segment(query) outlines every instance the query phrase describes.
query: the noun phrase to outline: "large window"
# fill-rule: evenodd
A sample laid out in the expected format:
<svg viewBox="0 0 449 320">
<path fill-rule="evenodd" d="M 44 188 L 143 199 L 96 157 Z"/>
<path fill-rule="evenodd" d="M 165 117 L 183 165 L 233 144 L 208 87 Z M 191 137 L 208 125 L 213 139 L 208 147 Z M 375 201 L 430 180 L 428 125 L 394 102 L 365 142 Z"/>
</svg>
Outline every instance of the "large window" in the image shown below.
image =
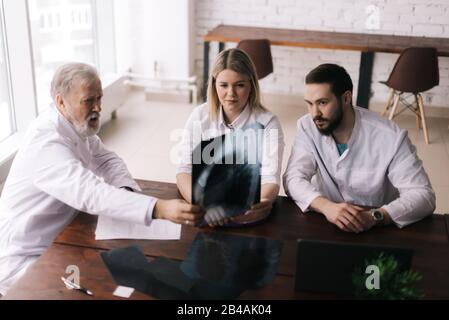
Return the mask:
<svg viewBox="0 0 449 320">
<path fill-rule="evenodd" d="M 5 48 L 4 25 L 4 19 L 2 7 L 0 2 L 0 70 L 0 142 L 12 134 L 14 130 L 14 124 L 12 110 L 9 87 L 8 66 L 5 53 Z"/>
<path fill-rule="evenodd" d="M 66 62 L 73 61 L 84 62 L 93 65 L 97 65 L 96 52 L 96 46 L 94 22 L 95 18 L 93 0 L 29 0 L 28 3 L 33 52 L 35 79 L 38 109 L 41 111 L 48 106 L 51 101 L 49 90 L 52 77 L 56 68 L 60 65 Z"/>
<path fill-rule="evenodd" d="M 47 107 L 51 101 L 50 92 L 50 83 L 55 70 L 59 65 L 71 61 L 85 62 L 97 67 L 101 76 L 115 73 L 115 68 L 114 1 L 110 0 L 0 0 L 0 183 L 5 179 L 14 155 L 27 129 L 40 111 Z"/>
</svg>

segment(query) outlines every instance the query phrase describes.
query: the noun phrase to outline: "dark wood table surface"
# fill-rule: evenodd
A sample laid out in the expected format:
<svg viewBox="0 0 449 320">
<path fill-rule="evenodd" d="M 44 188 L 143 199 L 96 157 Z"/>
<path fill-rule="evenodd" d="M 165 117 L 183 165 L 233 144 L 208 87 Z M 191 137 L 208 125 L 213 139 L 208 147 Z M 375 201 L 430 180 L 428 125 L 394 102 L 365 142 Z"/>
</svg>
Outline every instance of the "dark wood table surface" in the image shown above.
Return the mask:
<svg viewBox="0 0 449 320">
<path fill-rule="evenodd" d="M 405 48 L 412 47 L 436 47 L 439 56 L 445 57 L 449 57 L 449 38 L 405 36 L 360 33 L 334 32 L 292 29 L 271 28 L 231 25 L 219 25 L 211 30 L 203 37 L 204 45 L 204 56 L 203 77 L 205 80 L 203 86 L 203 92 L 205 93 L 209 71 L 209 45 L 211 41 L 219 42 L 219 51 L 223 50 L 225 42 L 238 42 L 245 39 L 268 39 L 272 45 L 322 49 L 359 51 L 361 54 L 357 100 L 357 105 L 368 109 L 370 94 L 372 71 L 375 52 L 390 53 L 401 53 Z"/>
<path fill-rule="evenodd" d="M 100 257 L 100 253 L 107 250 L 134 245 L 140 246 L 145 254 L 150 259 L 161 256 L 180 261 L 184 260 L 191 245 L 198 232 L 221 232 L 247 236 L 253 236 L 281 240 L 283 246 L 276 277 L 272 283 L 262 289 L 243 292 L 240 298 L 253 299 L 299 299 L 336 298 L 331 295 L 323 295 L 294 291 L 294 281 L 296 257 L 296 239 L 314 239 L 355 243 L 362 243 L 404 247 L 414 249 L 414 255 L 412 268 L 422 273 L 423 277 L 418 286 L 425 294 L 425 298 L 449 298 L 449 236 L 448 232 L 449 220 L 447 215 L 434 215 L 401 230 L 393 226 L 373 229 L 365 233 L 359 234 L 345 233 L 326 221 L 322 215 L 314 213 L 303 214 L 291 199 L 279 196 L 277 200 L 272 214 L 268 220 L 256 226 L 241 228 L 200 229 L 183 225 L 180 240 L 108 240 L 96 241 L 94 237 L 97 217 L 83 213 L 79 214 L 71 224 L 55 239 L 54 243 L 41 258 L 37 261 L 8 293 L 3 299 L 119 299 L 111 294 L 116 285 Z M 73 264 L 79 266 L 81 271 L 81 284 L 95 292 L 95 297 L 90 297 L 80 292 L 65 289 L 60 277 L 65 274 L 65 267 Z M 138 180 L 145 194 L 165 199 L 180 198 L 175 184 Z M 131 299 L 150 299 L 152 298 L 136 291 L 132 295 Z"/>
</svg>

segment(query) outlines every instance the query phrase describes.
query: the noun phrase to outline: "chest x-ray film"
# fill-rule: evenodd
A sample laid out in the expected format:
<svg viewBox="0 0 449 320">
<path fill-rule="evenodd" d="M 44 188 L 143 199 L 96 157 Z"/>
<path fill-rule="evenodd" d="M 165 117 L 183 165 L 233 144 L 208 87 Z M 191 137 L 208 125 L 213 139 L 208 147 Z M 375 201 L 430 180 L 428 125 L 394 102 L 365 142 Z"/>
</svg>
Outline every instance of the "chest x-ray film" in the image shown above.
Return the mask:
<svg viewBox="0 0 449 320">
<path fill-rule="evenodd" d="M 242 129 L 234 130 L 227 134 L 200 143 L 194 150 L 192 156 L 192 202 L 202 207 L 206 211 L 203 222 L 199 225 L 202 226 L 228 218 L 244 214 L 255 203 L 260 202 L 260 194 L 261 184 L 260 176 L 263 139 L 263 126 L 257 122 Z"/>
</svg>

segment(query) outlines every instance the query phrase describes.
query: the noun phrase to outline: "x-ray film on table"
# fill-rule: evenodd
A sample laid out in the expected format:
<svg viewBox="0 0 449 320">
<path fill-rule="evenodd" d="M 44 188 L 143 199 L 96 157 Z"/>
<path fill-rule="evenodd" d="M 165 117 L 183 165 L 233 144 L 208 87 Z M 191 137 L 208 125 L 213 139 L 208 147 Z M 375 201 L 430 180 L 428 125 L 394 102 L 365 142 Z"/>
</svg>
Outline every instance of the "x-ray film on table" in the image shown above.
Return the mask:
<svg viewBox="0 0 449 320">
<path fill-rule="evenodd" d="M 275 276 L 282 249 L 282 241 L 255 237 L 247 237 L 224 233 L 216 232 L 210 232 L 206 233 L 200 232 L 197 235 L 188 253 L 186 258 L 181 265 L 181 270 L 193 280 L 197 282 L 208 283 L 210 286 L 226 288 L 242 291 L 252 289 L 252 290 L 261 288 L 272 282 Z"/>
<path fill-rule="evenodd" d="M 260 202 L 260 174 L 263 138 L 263 127 L 259 122 L 241 129 L 237 129 L 227 134 L 202 142 L 194 149 L 192 156 L 193 167 L 192 172 L 192 202 L 201 206 L 206 212 L 204 217 L 203 226 L 212 222 L 243 214 L 255 203 Z"/>
</svg>

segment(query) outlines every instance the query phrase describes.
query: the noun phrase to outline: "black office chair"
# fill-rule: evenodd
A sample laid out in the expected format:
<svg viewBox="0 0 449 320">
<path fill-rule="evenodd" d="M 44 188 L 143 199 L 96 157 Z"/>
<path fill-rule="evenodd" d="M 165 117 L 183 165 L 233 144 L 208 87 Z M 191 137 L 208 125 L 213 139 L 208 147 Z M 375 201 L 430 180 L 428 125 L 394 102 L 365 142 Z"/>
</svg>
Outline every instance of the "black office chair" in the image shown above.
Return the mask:
<svg viewBox="0 0 449 320">
<path fill-rule="evenodd" d="M 247 53 L 253 62 L 256 68 L 257 75 L 259 80 L 262 79 L 268 75 L 273 72 L 273 64 L 271 52 L 270 44 L 269 40 L 265 39 L 250 39 L 246 40 L 241 40 L 236 47 Z"/>
<path fill-rule="evenodd" d="M 389 117 L 390 120 L 408 108 L 416 114 L 417 125 L 419 130 L 421 123 L 423 130 L 426 144 L 429 143 L 427 126 L 425 117 L 423 100 L 420 93 L 431 89 L 439 84 L 439 75 L 437 49 L 433 48 L 416 47 L 412 47 L 404 50 L 400 55 L 387 81 L 382 82 L 390 88 L 389 96 L 383 111 L 381 112 L 381 116 L 385 115 L 387 111 L 391 109 Z M 399 112 L 395 112 L 400 101 L 406 107 Z M 414 96 L 414 102 L 408 103 L 406 93 Z"/>
</svg>

